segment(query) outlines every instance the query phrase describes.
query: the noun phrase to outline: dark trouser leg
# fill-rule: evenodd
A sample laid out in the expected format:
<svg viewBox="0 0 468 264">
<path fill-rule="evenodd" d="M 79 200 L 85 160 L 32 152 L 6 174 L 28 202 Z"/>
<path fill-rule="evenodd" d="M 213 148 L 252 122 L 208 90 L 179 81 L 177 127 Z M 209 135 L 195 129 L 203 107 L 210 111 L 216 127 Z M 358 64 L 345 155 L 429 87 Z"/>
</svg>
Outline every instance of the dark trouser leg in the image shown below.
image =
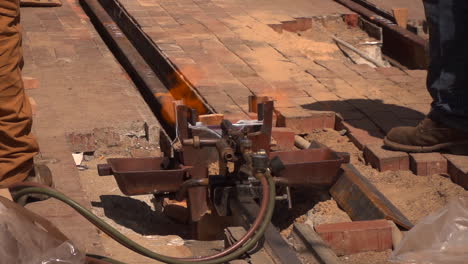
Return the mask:
<svg viewBox="0 0 468 264">
<path fill-rule="evenodd" d="M 425 0 L 424 4 L 430 31 L 430 41 L 431 63 L 429 70 L 427 83 L 428 89 L 433 99 L 432 108 L 429 117 L 450 127 L 468 131 L 468 0 Z"/>
</svg>

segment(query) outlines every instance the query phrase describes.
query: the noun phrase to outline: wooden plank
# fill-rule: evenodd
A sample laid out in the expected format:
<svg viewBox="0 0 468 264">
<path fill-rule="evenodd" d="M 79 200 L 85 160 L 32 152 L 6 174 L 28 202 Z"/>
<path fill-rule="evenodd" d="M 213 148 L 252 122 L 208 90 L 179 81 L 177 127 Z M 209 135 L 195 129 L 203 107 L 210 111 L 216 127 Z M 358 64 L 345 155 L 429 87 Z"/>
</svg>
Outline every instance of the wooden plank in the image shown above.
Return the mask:
<svg viewBox="0 0 468 264">
<path fill-rule="evenodd" d="M 373 185 L 362 175 L 357 170 L 352 164 L 344 164 L 342 167 L 343 171 L 340 177 L 330 190 L 330 193 L 339 205 L 342 208 L 346 211 L 352 220 L 357 221 L 367 220 L 386 219 L 394 221 L 396 224 L 408 230 L 412 228 L 413 224 Z"/>
</svg>

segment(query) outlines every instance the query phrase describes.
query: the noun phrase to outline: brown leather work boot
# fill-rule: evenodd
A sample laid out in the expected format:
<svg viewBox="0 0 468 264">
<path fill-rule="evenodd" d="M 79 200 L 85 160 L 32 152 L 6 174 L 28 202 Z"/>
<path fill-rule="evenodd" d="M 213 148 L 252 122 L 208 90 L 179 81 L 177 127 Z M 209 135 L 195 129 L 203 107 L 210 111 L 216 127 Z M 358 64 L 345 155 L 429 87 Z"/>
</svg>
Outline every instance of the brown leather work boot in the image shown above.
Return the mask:
<svg viewBox="0 0 468 264">
<path fill-rule="evenodd" d="M 385 147 L 394 150 L 409 152 L 432 152 L 442 150 L 449 150 L 454 147 L 459 148 L 461 147 L 468 148 L 468 133 L 457 129 L 450 128 L 440 123 L 434 121 L 426 117 L 424 120 L 420 122 L 418 126 L 414 127 L 396 127 L 390 130 L 384 140 Z"/>
</svg>

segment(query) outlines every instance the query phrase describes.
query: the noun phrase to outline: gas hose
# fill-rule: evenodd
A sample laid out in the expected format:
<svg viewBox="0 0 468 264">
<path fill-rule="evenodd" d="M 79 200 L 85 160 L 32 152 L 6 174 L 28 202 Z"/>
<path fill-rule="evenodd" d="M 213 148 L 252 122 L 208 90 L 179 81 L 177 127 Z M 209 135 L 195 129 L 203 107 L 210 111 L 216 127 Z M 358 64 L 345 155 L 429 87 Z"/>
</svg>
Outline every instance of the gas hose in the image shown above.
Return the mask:
<svg viewBox="0 0 468 264">
<path fill-rule="evenodd" d="M 234 251 L 224 256 L 220 253 L 216 254 L 222 256 L 211 259 L 205 259 L 210 257 L 203 257 L 198 260 L 195 258 L 187 258 L 187 260 L 161 255 L 146 248 L 133 241 L 127 237 L 72 199 L 61 193 L 51 188 L 35 187 L 29 187 L 18 191 L 13 197 L 15 201 L 19 200 L 22 196 L 30 194 L 42 194 L 56 199 L 63 202 L 72 208 L 105 233 L 107 234 L 120 244 L 137 253 L 147 257 L 164 263 L 173 264 L 190 264 L 194 263 L 207 264 L 218 264 L 228 262 L 238 258 L 253 248 L 262 237 L 271 220 L 275 205 L 275 199 L 276 193 L 275 184 L 271 175 L 267 172 L 263 177 L 265 177 L 269 188 L 268 196 L 268 202 L 266 214 L 257 231 L 250 240 Z M 106 258 L 102 260 L 111 263 L 126 264 L 109 258 Z"/>
</svg>

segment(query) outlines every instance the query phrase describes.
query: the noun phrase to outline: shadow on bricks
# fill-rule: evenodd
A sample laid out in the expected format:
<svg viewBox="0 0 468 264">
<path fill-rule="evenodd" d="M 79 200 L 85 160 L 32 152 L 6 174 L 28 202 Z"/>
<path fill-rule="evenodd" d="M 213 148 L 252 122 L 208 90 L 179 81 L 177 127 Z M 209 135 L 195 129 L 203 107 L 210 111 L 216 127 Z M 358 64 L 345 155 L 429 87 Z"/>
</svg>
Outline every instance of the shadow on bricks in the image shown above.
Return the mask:
<svg viewBox="0 0 468 264">
<path fill-rule="evenodd" d="M 120 225 L 130 229 L 142 235 L 161 235 L 159 236 L 176 235 L 184 239 L 190 239 L 190 230 L 188 225 L 180 224 L 174 222 L 165 216 L 160 208 L 155 204 L 156 210 L 153 210 L 146 202 L 132 198 L 115 195 L 101 195 L 101 202 L 91 202 L 92 206 L 103 208 L 105 216 Z"/>
<path fill-rule="evenodd" d="M 344 122 L 337 124 L 337 130 L 345 129 L 352 130 L 349 132 L 356 133 L 367 132 L 371 136 L 377 138 L 382 139 L 388 131 L 394 127 L 401 126 L 416 126 L 425 116 L 425 114 L 407 107 L 393 104 L 386 104 L 381 100 L 359 99 L 350 99 L 346 100 L 322 101 L 310 104 L 300 105 L 306 109 L 320 111 L 333 111 L 339 114 Z"/>
</svg>

